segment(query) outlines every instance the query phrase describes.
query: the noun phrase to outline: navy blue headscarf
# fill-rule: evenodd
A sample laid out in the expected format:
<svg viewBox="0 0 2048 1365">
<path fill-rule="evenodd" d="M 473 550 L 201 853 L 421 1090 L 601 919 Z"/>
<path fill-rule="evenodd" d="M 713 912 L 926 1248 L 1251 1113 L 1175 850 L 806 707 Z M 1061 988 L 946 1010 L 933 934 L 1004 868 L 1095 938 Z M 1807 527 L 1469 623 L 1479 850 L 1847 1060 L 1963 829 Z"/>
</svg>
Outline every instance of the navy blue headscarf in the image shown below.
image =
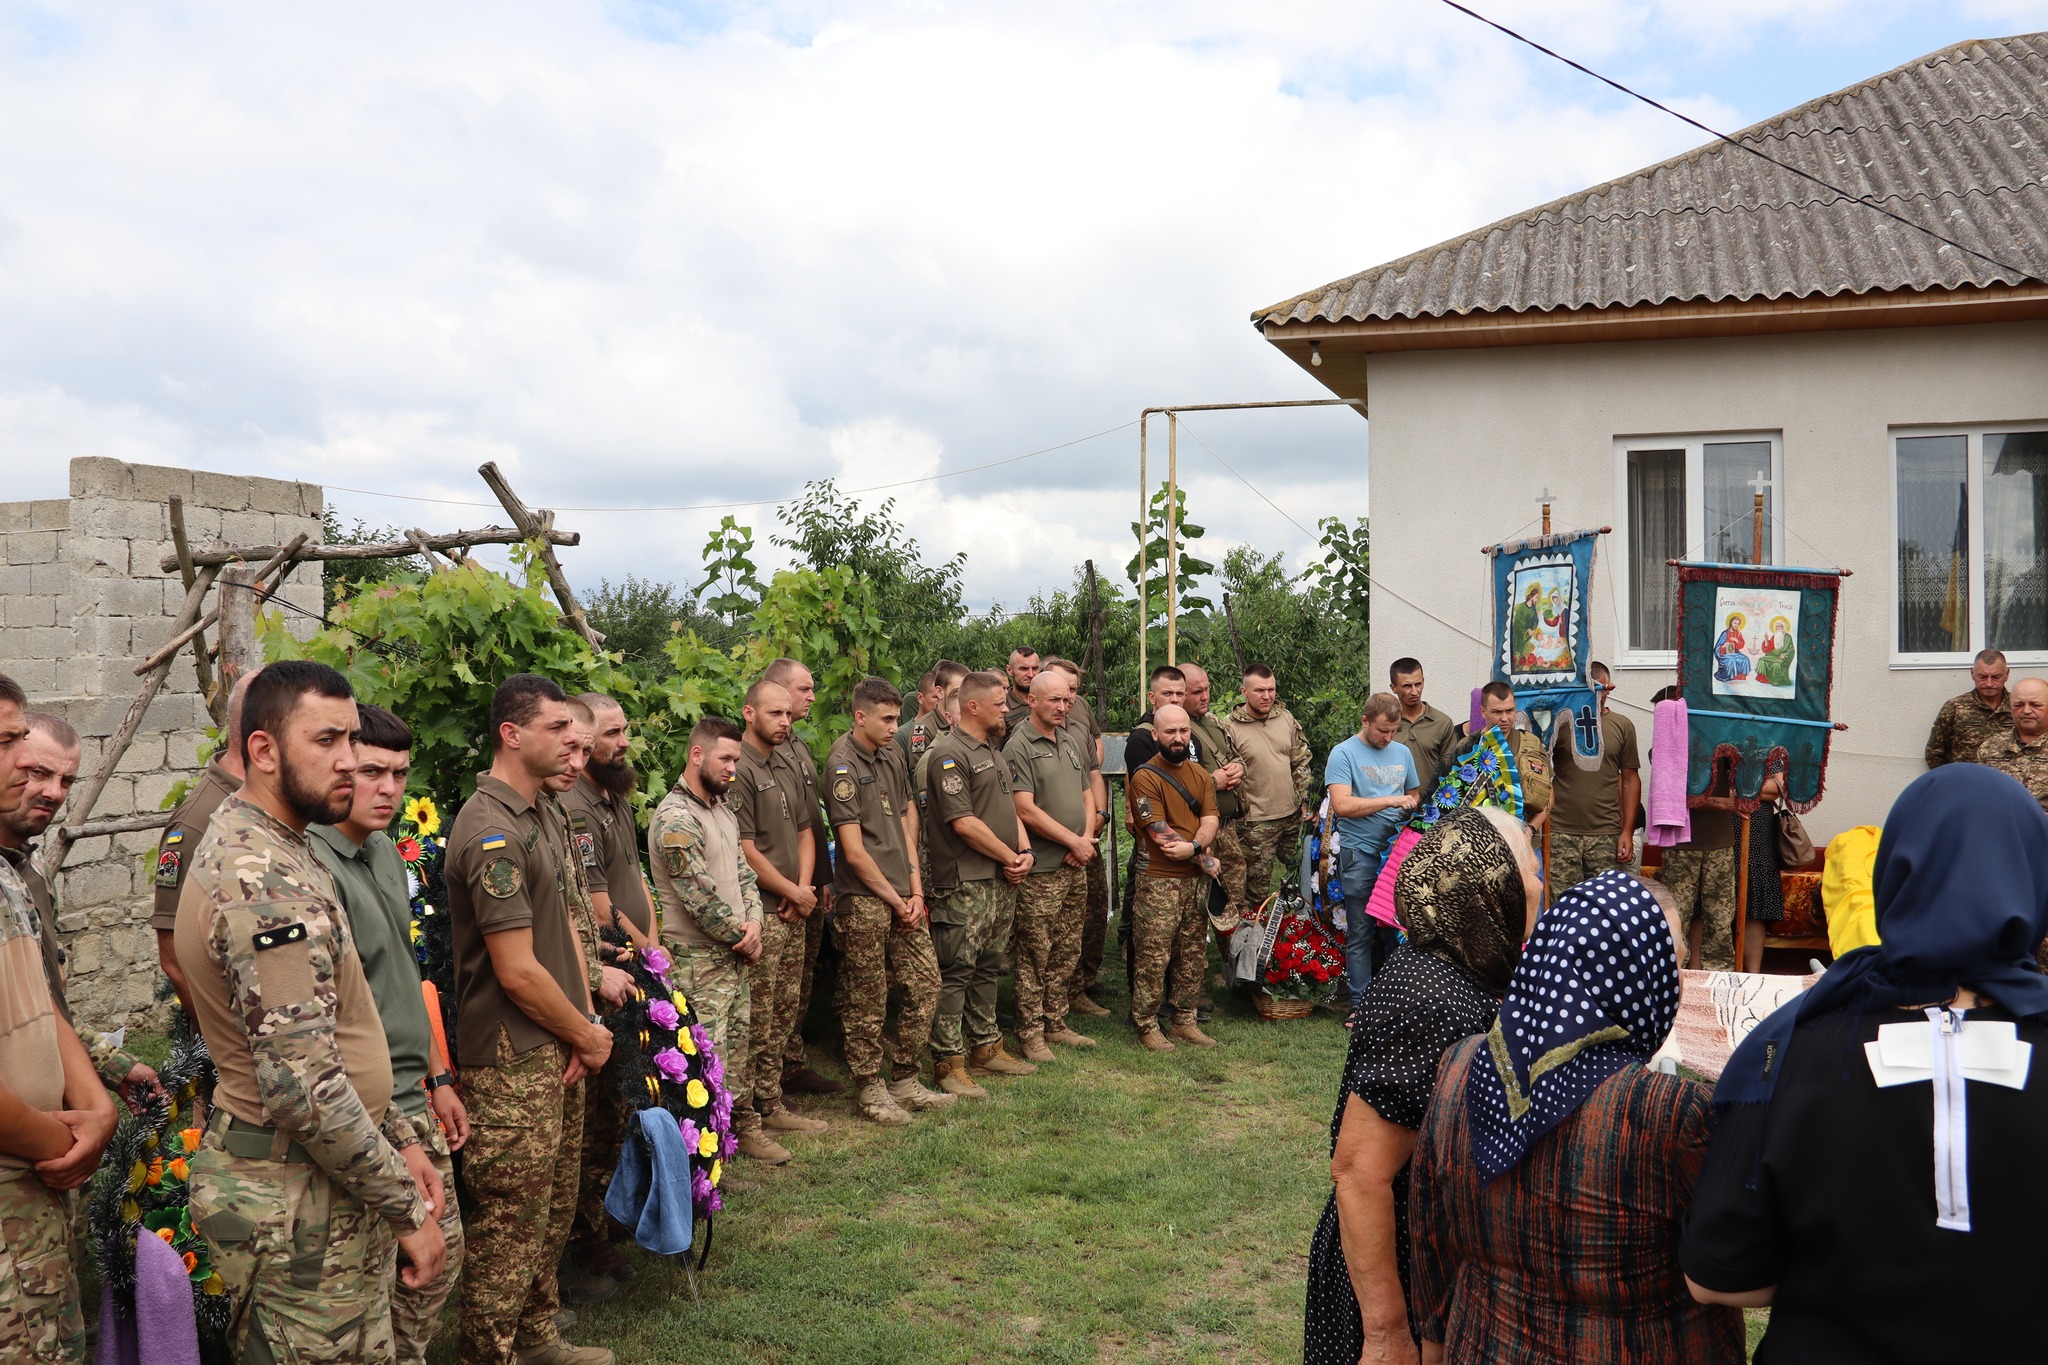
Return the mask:
<svg viewBox="0 0 2048 1365">
<path fill-rule="evenodd" d="M 2035 798 L 2012 777 L 1982 765 L 1963 763 L 1940 767 L 1917 779 L 1899 796 L 1887 818 L 1874 867 L 1873 893 L 1880 943 L 1847 953 L 1810 989 L 1763 1020 L 1734 1052 L 1716 1088 L 1715 1105 L 1768 1104 L 1798 1023 L 1840 1011 L 1871 1011 L 1946 1001 L 1965 985 L 1990 996 L 2017 1018 L 2048 1017 L 2048 980 L 2036 967 L 2035 948 L 2048 933 L 2048 818 Z"/>
<path fill-rule="evenodd" d="M 1666 915 L 1642 882 L 1624 872 L 1609 871 L 1569 889 L 1540 916 L 1518 962 L 1485 1048 L 1468 1070 L 1465 1097 L 1475 1159 L 1482 1180 L 1490 1181 L 1520 1163 L 1531 1145 L 1573 1113 L 1599 1085 L 1628 1065 L 1646 1061 L 1660 1048 L 1675 1022 L 1681 992 L 1676 950 Z"/>
</svg>

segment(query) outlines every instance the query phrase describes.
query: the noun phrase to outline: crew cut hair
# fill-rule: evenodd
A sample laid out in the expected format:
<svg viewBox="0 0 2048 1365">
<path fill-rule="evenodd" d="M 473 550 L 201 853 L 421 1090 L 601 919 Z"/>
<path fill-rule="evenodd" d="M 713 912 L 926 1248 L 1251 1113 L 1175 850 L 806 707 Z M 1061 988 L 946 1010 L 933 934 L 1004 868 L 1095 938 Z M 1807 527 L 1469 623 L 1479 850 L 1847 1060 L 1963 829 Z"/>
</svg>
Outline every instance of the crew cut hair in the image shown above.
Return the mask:
<svg viewBox="0 0 2048 1365">
<path fill-rule="evenodd" d="M 985 695 L 990 692 L 1007 692 L 1011 683 L 1005 674 L 991 671 L 967 673 L 961 684 L 960 697 L 963 707 L 970 694 Z"/>
<path fill-rule="evenodd" d="M 328 665 L 309 660 L 285 660 L 266 665 L 249 683 L 243 706 L 238 744 L 245 765 L 249 760 L 249 737 L 260 731 L 282 740 L 283 727 L 303 696 L 313 695 L 336 699 L 353 699 L 353 691 L 346 677 Z"/>
<path fill-rule="evenodd" d="M 1159 665 L 1152 669 L 1149 678 L 1149 685 L 1154 686 L 1162 680 L 1185 682 L 1185 675 L 1179 667 L 1172 665 Z"/>
<path fill-rule="evenodd" d="M 1405 656 L 1394 661 L 1389 668 L 1389 684 L 1397 683 L 1400 678 L 1414 674 L 1423 672 L 1423 666 L 1419 660 L 1411 656 Z"/>
<path fill-rule="evenodd" d="M 1247 679 L 1252 678 L 1272 679 L 1275 675 L 1274 670 L 1268 665 L 1261 662 L 1254 662 L 1245 666 L 1242 676 Z"/>
<path fill-rule="evenodd" d="M 954 660 L 942 658 L 933 668 L 934 679 L 942 692 L 972 671 L 965 665 Z"/>
<path fill-rule="evenodd" d="M 1480 691 L 1484 701 L 1515 700 L 1514 691 L 1508 683 L 1498 680 L 1493 680 L 1485 684 Z"/>
<path fill-rule="evenodd" d="M 41 711 L 27 711 L 23 717 L 27 732 L 45 735 L 55 742 L 60 749 L 70 750 L 79 748 L 81 743 L 79 733 L 69 722 L 52 713 Z"/>
<path fill-rule="evenodd" d="M 500 684 L 493 697 L 490 716 L 490 729 L 493 750 L 502 747 L 502 725 L 509 724 L 521 727 L 531 723 L 543 705 L 551 702 L 566 703 L 569 699 L 565 691 L 552 680 L 537 674 L 521 673 L 510 677 Z"/>
<path fill-rule="evenodd" d="M 698 721 L 690 733 L 688 747 L 692 749 L 708 749 L 725 740 L 740 741 L 743 735 L 743 729 L 730 719 L 721 716 L 707 715 Z"/>
<path fill-rule="evenodd" d="M 801 661 L 791 657 L 786 656 L 775 659 L 766 667 L 761 676 L 762 680 L 774 682 L 786 686 L 797 671 L 808 671 Z"/>
</svg>

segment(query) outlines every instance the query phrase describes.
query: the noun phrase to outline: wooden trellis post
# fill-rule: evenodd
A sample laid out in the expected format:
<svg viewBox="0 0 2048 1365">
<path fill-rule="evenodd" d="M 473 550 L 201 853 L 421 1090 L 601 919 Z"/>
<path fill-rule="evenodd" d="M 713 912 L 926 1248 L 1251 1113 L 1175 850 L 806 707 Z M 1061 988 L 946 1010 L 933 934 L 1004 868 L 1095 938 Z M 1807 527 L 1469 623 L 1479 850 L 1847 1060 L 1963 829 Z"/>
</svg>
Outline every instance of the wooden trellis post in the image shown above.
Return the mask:
<svg viewBox="0 0 2048 1365">
<path fill-rule="evenodd" d="M 547 577 L 566 619 L 588 642 L 594 650 L 601 649 L 605 637 L 590 626 L 553 551 L 551 542 L 552 514 L 544 509 L 537 515 L 520 500 L 494 462 L 485 462 L 478 471 L 525 537 L 537 544 Z"/>
</svg>

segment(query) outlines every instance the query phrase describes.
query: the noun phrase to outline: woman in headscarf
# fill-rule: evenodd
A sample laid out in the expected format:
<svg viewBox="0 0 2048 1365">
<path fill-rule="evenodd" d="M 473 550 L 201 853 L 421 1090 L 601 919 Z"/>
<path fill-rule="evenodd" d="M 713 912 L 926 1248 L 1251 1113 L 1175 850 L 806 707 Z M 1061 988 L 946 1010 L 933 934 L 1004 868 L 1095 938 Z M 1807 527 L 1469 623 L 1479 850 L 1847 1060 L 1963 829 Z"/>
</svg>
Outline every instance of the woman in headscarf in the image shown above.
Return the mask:
<svg viewBox="0 0 2048 1365">
<path fill-rule="evenodd" d="M 1408 940 L 1395 949 L 1360 999 L 1332 1130 L 1333 1192 L 1312 1241 L 1303 1345 L 1306 1365 L 1353 1365 L 1362 1360 L 1414 1362 L 1419 1352 L 1405 1306 L 1409 1259 L 1407 1168 L 1442 1053 L 1457 1042 L 1489 1027 L 1542 898 L 1534 855 L 1520 822 L 1492 807 L 1466 808 L 1445 817 L 1416 844 L 1396 876 L 1395 911 Z"/>
<path fill-rule="evenodd" d="M 1707 1085 L 1646 1069 L 1676 1021 L 1680 990 L 1675 919 L 1633 875 L 1611 870 L 1567 891 L 1538 919 L 1490 1032 L 1460 1044 L 1447 1054 L 1410 1168 L 1414 1307 L 1424 1362 L 1556 1362 L 1560 1365 L 1741 1365 L 1745 1344 L 1742 1316 L 1733 1308 L 1700 1306 L 1688 1294 L 1675 1257 L 1683 1219 L 1707 1144 L 1711 1095 Z"/>
<path fill-rule="evenodd" d="M 2048 1220 L 2048 1049 L 2048 979 L 2035 968 L 2034 949 L 2048 930 L 2048 815 L 2017 781 L 1986 767 L 1957 763 L 1923 775 L 1904 791 L 1889 814 L 1873 871 L 1878 944 L 1842 956 L 1813 988 L 1766 1019 L 1733 1054 L 1715 1093 L 1716 1122 L 1681 1248 L 1681 1264 L 1697 1300 L 1773 1309 L 1756 1361 L 2048 1360 L 2048 1297 L 2040 1292 L 2039 1245 Z"/>
</svg>

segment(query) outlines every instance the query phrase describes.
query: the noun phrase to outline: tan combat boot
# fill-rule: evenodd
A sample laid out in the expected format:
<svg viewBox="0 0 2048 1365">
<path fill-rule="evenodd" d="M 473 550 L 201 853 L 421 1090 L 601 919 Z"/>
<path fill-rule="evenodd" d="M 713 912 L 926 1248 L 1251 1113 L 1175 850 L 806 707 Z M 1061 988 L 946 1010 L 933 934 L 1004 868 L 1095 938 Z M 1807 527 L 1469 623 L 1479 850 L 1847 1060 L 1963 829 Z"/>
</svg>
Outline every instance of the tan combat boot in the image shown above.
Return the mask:
<svg viewBox="0 0 2048 1365">
<path fill-rule="evenodd" d="M 1024 1059 L 1032 1063 L 1042 1064 L 1055 1062 L 1057 1058 L 1048 1046 L 1042 1033 L 1019 1035 Z"/>
<path fill-rule="evenodd" d="M 779 1106 L 761 1119 L 763 1128 L 775 1132 L 816 1132 L 828 1130 L 829 1124 L 825 1121 L 798 1114 L 784 1106 Z"/>
<path fill-rule="evenodd" d="M 752 1130 L 737 1135 L 736 1150 L 739 1155 L 776 1166 L 790 1161 L 793 1153 L 760 1130 Z"/>
<path fill-rule="evenodd" d="M 1111 1011 L 1096 1002 L 1084 993 L 1075 995 L 1069 1000 L 1068 1012 L 1088 1017 L 1106 1018 L 1111 1016 Z"/>
<path fill-rule="evenodd" d="M 1177 1023 L 1169 1030 L 1171 1038 L 1200 1047 L 1209 1048 L 1219 1046 L 1218 1042 L 1204 1033 L 1196 1022 L 1191 1021 L 1184 1023 Z"/>
<path fill-rule="evenodd" d="M 1035 1074 L 1037 1070 L 1036 1066 L 1008 1054 L 1004 1041 L 1000 1040 L 974 1048 L 969 1058 L 969 1073 L 976 1076 L 991 1075 L 1025 1076 Z"/>
<path fill-rule="evenodd" d="M 1138 1029 L 1138 1039 L 1142 1046 L 1151 1052 L 1169 1052 L 1175 1050 L 1175 1045 L 1165 1037 L 1155 1024 L 1149 1024 Z"/>
<path fill-rule="evenodd" d="M 939 1059 L 937 1063 L 937 1080 L 942 1091 L 948 1095 L 959 1098 L 982 1100 L 989 1098 L 989 1092 L 974 1082 L 967 1070 L 963 1057 L 956 1055 Z"/>
<path fill-rule="evenodd" d="M 1097 1046 L 1096 1040 L 1073 1030 L 1063 1025 L 1060 1029 L 1047 1032 L 1046 1037 L 1047 1042 L 1069 1047 L 1092 1048 Z"/>
<path fill-rule="evenodd" d="M 515 1348 L 520 1365 L 615 1365 L 614 1353 L 607 1348 L 575 1346 L 559 1336 L 550 1342 L 537 1346 Z"/>
<path fill-rule="evenodd" d="M 860 1082 L 856 1094 L 856 1104 L 862 1116 L 876 1123 L 891 1126 L 909 1125 L 913 1120 L 912 1115 L 899 1106 L 879 1078 Z"/>
<path fill-rule="evenodd" d="M 957 1103 L 957 1097 L 951 1094 L 933 1091 L 925 1087 L 916 1075 L 892 1081 L 887 1088 L 888 1095 L 906 1112 L 918 1112 L 948 1107 Z"/>
</svg>

